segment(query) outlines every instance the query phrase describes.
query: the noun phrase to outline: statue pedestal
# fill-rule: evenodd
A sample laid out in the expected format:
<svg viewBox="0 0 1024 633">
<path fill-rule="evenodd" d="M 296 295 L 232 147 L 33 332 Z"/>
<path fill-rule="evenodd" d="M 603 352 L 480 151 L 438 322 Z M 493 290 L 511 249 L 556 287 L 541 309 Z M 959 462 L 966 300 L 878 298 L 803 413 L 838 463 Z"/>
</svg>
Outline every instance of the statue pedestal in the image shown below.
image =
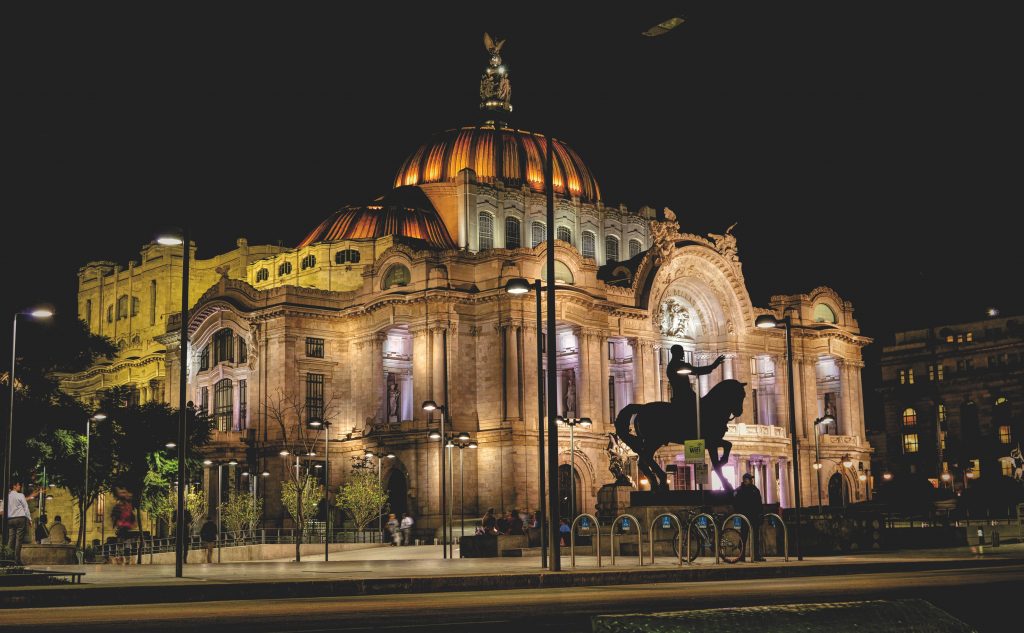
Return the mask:
<svg viewBox="0 0 1024 633">
<path fill-rule="evenodd" d="M 667 491 L 634 491 L 630 494 L 629 505 L 634 507 L 655 506 L 669 506 L 692 507 L 709 506 L 716 507 L 732 505 L 732 494 L 725 491 L 718 491 L 706 490 L 702 492 L 695 490 L 669 490 Z"/>
<path fill-rule="evenodd" d="M 626 484 L 617 484 L 613 483 L 602 486 L 598 492 L 597 499 L 597 512 L 599 520 L 603 523 L 614 520 L 615 517 L 623 513 L 630 504 L 630 499 L 631 493 L 635 493 L 633 486 Z"/>
</svg>

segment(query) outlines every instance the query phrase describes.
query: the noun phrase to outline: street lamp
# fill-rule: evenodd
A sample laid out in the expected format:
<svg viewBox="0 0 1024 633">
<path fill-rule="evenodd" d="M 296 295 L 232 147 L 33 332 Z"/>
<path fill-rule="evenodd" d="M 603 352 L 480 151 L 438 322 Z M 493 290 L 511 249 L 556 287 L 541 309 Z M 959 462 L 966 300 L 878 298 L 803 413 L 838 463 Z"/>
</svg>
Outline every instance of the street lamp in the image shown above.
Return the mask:
<svg viewBox="0 0 1024 633">
<path fill-rule="evenodd" d="M 324 481 L 325 521 L 325 562 L 329 562 L 329 545 L 332 527 L 331 522 L 332 516 L 329 499 L 330 495 L 329 442 L 329 438 L 331 423 L 327 421 L 316 418 L 308 420 L 307 426 L 312 429 L 318 430 L 322 429 L 326 432 L 324 436 L 325 448 Z"/>
<path fill-rule="evenodd" d="M 187 480 L 186 464 L 187 454 L 187 407 L 183 405 L 186 401 L 188 327 L 190 244 L 188 228 L 184 227 L 179 233 L 163 234 L 157 237 L 157 243 L 166 246 L 182 245 L 182 270 L 179 347 L 179 398 L 178 403 L 180 412 L 177 444 L 180 446 L 178 461 L 178 479 L 183 482 Z M 176 525 L 175 552 L 175 577 L 182 577 L 186 530 L 184 518 L 185 502 L 184 485 L 180 485 L 177 492 L 177 515 L 179 519 Z"/>
<path fill-rule="evenodd" d="M 693 374 L 693 366 L 687 363 L 683 365 L 675 372 L 680 375 L 687 376 L 695 393 L 695 398 L 696 432 L 698 441 L 701 437 L 701 397 L 699 381 L 698 377 Z M 702 504 L 704 503 L 703 480 L 698 483 L 698 488 L 701 492 L 702 500 Z M 701 458 L 703 464 L 704 455 L 702 454 Z M 706 467 L 705 463 L 702 468 Z"/>
<path fill-rule="evenodd" d="M 819 440 L 819 433 L 818 426 L 822 424 L 827 424 L 834 423 L 835 419 L 831 416 L 827 415 L 815 420 L 813 424 L 815 444 L 815 462 L 812 467 L 816 470 L 818 507 L 818 514 L 822 514 L 821 489 L 821 472 L 822 464 L 820 463 Z"/>
<path fill-rule="evenodd" d="M 377 459 L 378 480 L 378 486 L 382 485 L 381 477 L 382 475 L 382 464 L 384 458 L 392 459 L 396 456 L 390 451 L 375 451 L 367 448 L 364 455 L 367 460 L 375 458 Z M 382 513 L 378 512 L 378 529 L 383 541 Z"/>
<path fill-rule="evenodd" d="M 772 315 L 767 314 L 756 317 L 755 326 L 762 329 L 776 328 L 782 325 L 785 330 L 790 427 L 793 467 L 794 494 L 795 534 L 795 546 L 798 560 L 803 560 L 801 548 L 800 533 L 801 524 L 800 513 L 801 506 L 799 461 L 795 415 L 795 396 L 793 376 L 792 327 L 791 318 L 787 316 L 777 319 Z"/>
<path fill-rule="evenodd" d="M 104 420 L 108 417 L 102 412 L 98 412 L 87 419 L 85 429 L 86 447 L 84 465 L 84 483 L 81 503 L 80 520 L 81 526 L 80 530 L 81 534 L 82 549 L 84 549 L 87 543 L 86 535 L 87 522 L 87 513 L 91 496 L 89 493 L 88 483 L 91 422 Z"/>
<path fill-rule="evenodd" d="M 17 322 L 19 316 L 25 316 L 39 320 L 51 318 L 54 313 L 49 308 L 38 307 L 29 311 L 14 313 L 13 321 L 11 370 L 8 378 L 10 387 L 9 418 L 5 442 L 2 489 L 4 497 L 5 509 L 9 493 L 11 474 L 11 454 L 13 442 L 15 387 L 16 344 L 17 336 Z M 0 532 L 3 545 L 7 544 L 8 529 L 7 510 L 2 513 Z"/>
<path fill-rule="evenodd" d="M 442 532 L 443 558 L 449 558 L 448 523 L 446 515 L 447 505 L 447 491 L 445 479 L 445 471 L 446 463 L 444 441 L 439 445 L 440 459 L 440 468 L 439 475 L 441 490 L 441 505 L 440 509 Z M 445 435 L 445 422 L 447 411 L 445 405 L 438 405 L 433 399 L 422 402 L 422 410 L 429 412 L 437 410 L 440 414 L 440 428 L 439 432 L 431 431 L 429 435 L 429 439 L 442 439 Z"/>
<path fill-rule="evenodd" d="M 545 418 L 543 356 L 543 330 L 541 294 L 542 288 L 542 281 L 538 278 L 533 285 L 536 297 L 536 309 L 537 329 L 536 333 L 538 420 L 538 456 L 539 510 L 541 538 L 541 559 L 542 567 L 547 567 L 547 536 L 543 527 L 546 506 L 545 495 L 545 432 L 544 428 Z M 522 295 L 528 293 L 532 286 L 525 278 L 512 278 L 506 284 L 506 292 L 513 295 Z"/>
<path fill-rule="evenodd" d="M 556 423 L 568 426 L 570 430 L 570 465 L 571 469 L 570 476 L 570 514 L 573 516 L 569 517 L 570 524 L 576 519 L 575 494 L 575 477 L 574 456 L 575 452 L 574 433 L 574 428 L 578 425 L 588 429 L 592 426 L 592 422 L 590 418 L 564 418 L 559 415 L 556 419 Z"/>
<path fill-rule="evenodd" d="M 459 449 L 460 463 L 460 538 L 465 536 L 464 531 L 464 522 L 465 518 L 464 509 L 464 481 L 463 458 L 463 450 L 467 448 L 476 449 L 478 445 L 475 441 L 471 440 L 468 433 L 460 433 L 454 444 L 455 447 Z"/>
</svg>

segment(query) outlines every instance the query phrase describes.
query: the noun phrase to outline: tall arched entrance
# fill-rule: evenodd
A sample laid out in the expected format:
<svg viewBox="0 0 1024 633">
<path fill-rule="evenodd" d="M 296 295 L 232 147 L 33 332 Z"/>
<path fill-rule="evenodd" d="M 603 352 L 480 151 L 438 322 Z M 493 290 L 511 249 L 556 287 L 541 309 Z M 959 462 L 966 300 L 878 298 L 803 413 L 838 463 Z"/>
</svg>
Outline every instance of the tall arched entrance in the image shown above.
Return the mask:
<svg viewBox="0 0 1024 633">
<path fill-rule="evenodd" d="M 405 474 L 400 470 L 396 468 L 391 470 L 385 486 L 388 496 L 388 503 L 391 511 L 400 519 L 403 513 L 408 512 L 408 486 Z"/>
<path fill-rule="evenodd" d="M 848 492 L 843 477 L 840 473 L 836 472 L 830 478 L 828 484 L 828 498 L 830 507 L 843 507 L 847 500 Z"/>
</svg>

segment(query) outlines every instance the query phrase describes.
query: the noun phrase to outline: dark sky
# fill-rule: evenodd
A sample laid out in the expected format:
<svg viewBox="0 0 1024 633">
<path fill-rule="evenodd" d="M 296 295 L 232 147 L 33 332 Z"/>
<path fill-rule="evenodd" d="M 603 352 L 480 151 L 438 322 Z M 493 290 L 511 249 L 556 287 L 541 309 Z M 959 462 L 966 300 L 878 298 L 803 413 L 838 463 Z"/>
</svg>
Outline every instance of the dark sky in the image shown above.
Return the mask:
<svg viewBox="0 0 1024 633">
<path fill-rule="evenodd" d="M 511 71 L 516 126 L 561 137 L 576 149 L 599 179 L 606 203 L 674 208 L 685 231 L 720 232 L 733 222 L 754 304 L 765 306 L 773 293 L 803 292 L 825 283 L 853 302 L 865 334 L 884 340 L 895 329 L 981 316 L 988 304 L 1023 313 L 1021 240 L 1010 225 L 1021 212 L 1020 16 L 999 7 L 929 3 L 671 3 L 496 3 L 425 3 L 344 11 L 349 3 L 323 3 L 323 11 L 282 3 L 264 12 L 149 12 L 54 9 L 4 19 L 11 73 L 4 90 L 6 313 L 40 298 L 72 311 L 78 266 L 97 258 L 126 263 L 162 224 L 190 221 L 202 258 L 229 249 L 240 235 L 255 243 L 295 243 L 337 206 L 384 194 L 403 158 L 436 131 L 476 122 L 479 76 L 486 63 L 482 32 L 508 39 L 502 54 Z M 686 15 L 686 24 L 657 39 L 639 35 L 645 28 L 671 15 Z"/>
</svg>

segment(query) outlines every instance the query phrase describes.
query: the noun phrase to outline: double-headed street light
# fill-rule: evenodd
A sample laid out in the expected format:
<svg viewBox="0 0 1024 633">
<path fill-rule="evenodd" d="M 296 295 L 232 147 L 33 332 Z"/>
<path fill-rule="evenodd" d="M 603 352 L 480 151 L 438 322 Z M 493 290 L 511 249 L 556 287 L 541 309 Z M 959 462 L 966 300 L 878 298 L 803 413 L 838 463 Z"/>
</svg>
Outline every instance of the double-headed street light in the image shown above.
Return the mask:
<svg viewBox="0 0 1024 633">
<path fill-rule="evenodd" d="M 812 465 L 816 472 L 818 507 L 818 514 L 822 514 L 821 487 L 821 469 L 822 467 L 819 448 L 819 425 L 835 423 L 835 419 L 831 416 L 827 415 L 816 419 L 813 423 L 815 446 L 815 463 Z"/>
<path fill-rule="evenodd" d="M 445 442 L 441 441 L 439 446 L 440 458 L 439 463 L 440 467 L 439 473 L 441 500 L 440 512 L 441 516 L 442 536 L 443 558 L 453 557 L 453 551 L 448 550 L 451 545 L 448 537 L 449 523 L 447 517 L 447 488 L 445 479 L 446 465 L 446 457 Z M 447 411 L 445 404 L 438 405 L 433 399 L 422 402 L 422 409 L 427 412 L 440 411 L 440 430 L 430 430 L 428 438 L 442 440 L 446 437 L 445 432 L 445 426 Z"/>
<path fill-rule="evenodd" d="M 105 420 L 108 416 L 102 412 L 98 412 L 86 419 L 85 434 L 86 441 L 85 448 L 84 473 L 84 483 L 81 502 L 80 520 L 81 546 L 83 551 L 87 543 L 86 537 L 87 519 L 87 512 L 91 499 L 88 486 L 89 476 L 89 466 L 90 444 L 91 423 Z"/>
<path fill-rule="evenodd" d="M 381 476 L 382 478 L 382 465 L 384 459 L 395 459 L 395 455 L 392 451 L 382 449 L 377 451 L 368 448 L 365 452 L 365 457 L 367 460 L 377 458 L 378 486 L 382 485 Z M 378 512 L 378 529 L 383 541 L 383 533 L 382 512 Z"/>
<path fill-rule="evenodd" d="M 202 463 L 205 467 L 217 466 L 218 481 L 217 482 L 217 551 L 218 563 L 221 563 L 221 543 L 222 539 L 221 535 L 222 525 L 222 484 L 223 480 L 222 473 L 222 469 L 223 465 L 234 466 L 238 466 L 238 461 L 232 457 L 228 462 L 214 462 L 209 459 L 204 459 Z"/>
<path fill-rule="evenodd" d="M 329 544 L 332 532 L 332 515 L 330 507 L 330 490 L 329 447 L 330 449 L 329 439 L 331 423 L 325 420 L 318 418 L 311 418 L 307 423 L 307 428 L 314 430 L 324 430 L 325 455 L 324 476 L 325 529 L 325 562 L 329 561 Z"/>
<path fill-rule="evenodd" d="M 795 415 L 795 395 L 793 379 L 792 326 L 791 318 L 787 316 L 777 319 L 771 314 L 757 316 L 755 326 L 762 329 L 772 329 L 782 325 L 785 329 L 789 410 L 791 443 L 792 449 L 795 526 L 795 546 L 798 560 L 803 560 L 801 548 L 800 534 L 801 524 L 800 512 L 801 506 L 799 461 Z"/>
<path fill-rule="evenodd" d="M 816 462 L 813 464 L 813 468 L 820 473 L 820 470 L 823 468 L 822 459 L 831 462 L 837 466 L 843 466 L 845 475 L 845 469 L 852 469 L 853 465 L 853 459 L 846 453 L 839 461 L 828 458 L 822 458 L 818 457 Z M 862 469 L 857 473 L 858 481 L 863 482 L 867 481 L 867 475 Z M 844 510 L 846 509 L 848 493 L 841 491 L 842 501 Z M 821 511 L 820 484 L 819 484 L 819 515 Z"/>
<path fill-rule="evenodd" d="M 478 444 L 470 438 L 469 434 L 462 432 L 454 439 L 448 443 L 459 449 L 460 473 L 460 538 L 464 536 L 465 519 L 464 508 L 464 481 L 463 458 L 463 450 L 467 448 L 474 449 L 478 448 Z"/>
<path fill-rule="evenodd" d="M 532 289 L 536 292 L 536 343 L 537 365 L 538 429 L 539 515 L 541 522 L 540 528 L 541 534 L 541 559 L 542 567 L 547 567 L 547 535 L 543 525 L 546 507 L 545 494 L 545 417 L 543 357 L 543 345 L 542 338 L 544 329 L 542 318 L 542 303 L 541 299 L 542 281 L 538 278 L 532 286 L 526 278 L 512 278 L 506 284 L 506 292 L 512 295 L 525 295 Z"/>
<path fill-rule="evenodd" d="M 47 319 L 52 317 L 54 313 L 50 308 L 38 307 L 29 311 L 14 313 L 13 321 L 11 370 L 8 377 L 10 389 L 9 414 L 8 426 L 5 441 L 3 470 L 2 493 L 4 497 L 5 508 L 9 495 L 11 472 L 11 456 L 13 440 L 15 386 L 17 324 L 19 316 L 26 316 L 35 319 Z M 2 543 L 7 545 L 8 526 L 7 513 L 5 509 L 0 520 L 0 534 L 2 534 Z"/>
<path fill-rule="evenodd" d="M 592 425 L 592 420 L 586 417 L 580 418 L 566 418 L 558 416 L 555 423 L 568 426 L 570 431 L 570 468 L 571 468 L 569 485 L 570 489 L 570 506 L 569 511 L 571 515 L 568 519 L 571 525 L 577 516 L 575 502 L 575 476 L 574 457 L 575 453 L 574 430 L 575 426 L 581 426 L 589 429 Z"/>
</svg>

